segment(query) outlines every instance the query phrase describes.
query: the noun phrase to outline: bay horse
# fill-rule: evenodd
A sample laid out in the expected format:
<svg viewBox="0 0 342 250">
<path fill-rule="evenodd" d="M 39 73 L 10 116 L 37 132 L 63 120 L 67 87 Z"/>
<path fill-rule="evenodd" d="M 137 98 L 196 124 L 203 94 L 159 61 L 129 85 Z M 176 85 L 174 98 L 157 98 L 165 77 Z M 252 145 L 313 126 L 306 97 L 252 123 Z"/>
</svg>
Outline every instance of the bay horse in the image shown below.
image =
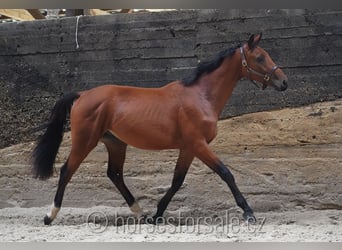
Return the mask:
<svg viewBox="0 0 342 250">
<path fill-rule="evenodd" d="M 283 91 L 287 89 L 288 78 L 283 72 L 273 61 L 265 50 L 258 46 L 262 34 L 251 35 L 248 41 L 241 45 L 221 51 L 212 61 L 200 63 L 191 75 L 181 80 L 174 81 L 160 88 L 145 88 L 111 85 L 103 85 L 84 91 L 67 94 L 56 102 L 51 114 L 46 131 L 40 138 L 32 153 L 32 168 L 34 176 L 41 179 L 46 179 L 52 176 L 55 158 L 62 140 L 67 117 L 70 111 L 70 117 L 72 144 L 70 153 L 65 163 L 61 168 L 57 191 L 51 209 L 44 218 L 44 223 L 49 224 L 54 220 L 61 207 L 64 193 L 66 186 L 81 163 L 100 141 L 104 143 L 108 152 L 108 164 L 107 175 L 120 192 L 133 213 L 141 214 L 142 210 L 125 184 L 123 176 L 123 168 L 127 145 L 148 150 L 179 149 L 179 155 L 174 172 L 171 187 L 158 203 L 157 210 L 151 223 L 157 223 L 162 216 L 170 201 L 181 186 L 195 156 L 223 179 L 231 190 L 237 204 L 243 211 L 243 216 L 246 221 L 256 222 L 253 211 L 240 191 L 230 170 L 209 147 L 209 143 L 214 139 L 217 133 L 217 124 L 219 116 L 238 81 L 242 78 L 261 83 L 264 88 L 270 86 L 279 91 Z"/>
</svg>

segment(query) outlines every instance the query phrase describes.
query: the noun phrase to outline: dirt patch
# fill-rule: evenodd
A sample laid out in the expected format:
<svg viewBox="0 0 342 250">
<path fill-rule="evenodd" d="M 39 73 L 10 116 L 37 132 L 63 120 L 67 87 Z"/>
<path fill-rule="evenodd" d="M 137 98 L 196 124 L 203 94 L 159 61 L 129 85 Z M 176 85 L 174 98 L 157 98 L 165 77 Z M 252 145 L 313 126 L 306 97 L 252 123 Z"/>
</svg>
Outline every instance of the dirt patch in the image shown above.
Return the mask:
<svg viewBox="0 0 342 250">
<path fill-rule="evenodd" d="M 262 240 L 285 240 L 302 241 L 309 240 L 342 241 L 341 229 L 342 188 L 340 184 L 342 177 L 342 152 L 342 99 L 331 102 L 319 103 L 301 108 L 288 109 L 244 115 L 219 122 L 219 133 L 216 140 L 212 143 L 212 148 L 231 169 L 241 190 L 254 210 L 257 217 L 265 217 L 270 223 L 265 225 L 266 231 L 258 236 L 245 234 L 234 235 L 217 233 L 201 235 L 182 233 L 175 235 L 148 234 L 148 225 L 143 225 L 143 233 L 137 235 L 121 232 L 115 239 L 112 232 L 119 227 L 112 226 L 102 234 L 96 235 L 86 230 L 85 217 L 95 209 L 110 214 L 120 207 L 124 214 L 131 214 L 123 199 L 106 176 L 107 154 L 104 147 L 101 143 L 86 159 L 67 187 L 62 211 L 53 223 L 53 227 L 42 227 L 42 219 L 54 197 L 59 174 L 59 169 L 66 159 L 70 149 L 70 134 L 66 134 L 56 162 L 56 174 L 46 182 L 31 179 L 27 159 L 34 143 L 25 143 L 0 150 L 0 224 L 1 230 L 0 239 L 7 240 L 109 240 L 166 241 L 170 240 L 199 241 L 214 240 L 227 241 Z M 241 211 L 237 209 L 232 195 L 221 179 L 199 161 L 195 159 L 181 189 L 172 200 L 165 214 L 165 218 L 181 211 L 183 217 L 208 217 L 213 218 L 224 216 L 225 211 L 233 209 L 235 217 L 241 218 Z M 177 151 L 171 150 L 158 152 L 128 148 L 124 174 L 127 185 L 135 196 L 146 214 L 153 214 L 159 201 L 170 185 L 174 166 L 177 158 Z M 50 232 L 54 227 L 58 227 L 59 236 Z"/>
</svg>

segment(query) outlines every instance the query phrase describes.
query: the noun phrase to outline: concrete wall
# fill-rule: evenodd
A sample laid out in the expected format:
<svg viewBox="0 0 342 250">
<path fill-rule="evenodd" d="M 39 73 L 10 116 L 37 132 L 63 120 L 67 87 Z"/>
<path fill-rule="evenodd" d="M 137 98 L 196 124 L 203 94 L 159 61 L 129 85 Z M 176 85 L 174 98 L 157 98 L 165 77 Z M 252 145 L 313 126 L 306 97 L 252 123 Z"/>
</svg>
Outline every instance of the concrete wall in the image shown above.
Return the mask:
<svg viewBox="0 0 342 250">
<path fill-rule="evenodd" d="M 334 99 L 342 97 L 341 79 L 342 73 L 342 11 L 328 10 L 231 10 L 224 11 L 211 10 L 188 11 L 153 13 L 122 14 L 93 17 L 87 16 L 79 18 L 77 39 L 80 46 L 77 50 L 75 38 L 77 18 L 0 24 L 0 147 L 6 146 L 34 138 L 40 133 L 30 133 L 30 129 L 39 125 L 46 120 L 54 103 L 62 94 L 72 91 L 77 91 L 108 83 L 117 83 L 136 86 L 151 87 L 161 86 L 171 81 L 185 77 L 197 64 L 198 60 L 208 60 L 219 51 L 246 41 L 251 33 L 263 32 L 264 36 L 261 46 L 267 50 L 276 63 L 282 66 L 290 81 L 289 89 L 283 93 L 276 92 L 270 89 L 263 91 L 258 90 L 248 81 L 242 81 L 235 90 L 223 113 L 222 118 L 258 111 L 294 106 Z"/>
</svg>

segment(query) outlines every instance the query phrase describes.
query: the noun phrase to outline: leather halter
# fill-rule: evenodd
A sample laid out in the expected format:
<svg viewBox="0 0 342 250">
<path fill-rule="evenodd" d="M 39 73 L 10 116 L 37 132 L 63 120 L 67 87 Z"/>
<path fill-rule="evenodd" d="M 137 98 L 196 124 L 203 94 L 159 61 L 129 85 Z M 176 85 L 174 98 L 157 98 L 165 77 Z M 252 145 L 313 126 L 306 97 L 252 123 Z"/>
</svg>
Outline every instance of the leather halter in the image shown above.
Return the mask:
<svg viewBox="0 0 342 250">
<path fill-rule="evenodd" d="M 257 71 L 249 67 L 247 62 L 243 47 L 241 45 L 240 50 L 242 61 L 242 66 L 246 68 L 248 75 L 248 77 L 247 77 L 253 84 L 259 88 L 259 87 L 256 81 L 251 79 L 249 74 L 253 74 L 258 76 L 263 77 L 262 87 L 263 91 L 268 85 L 267 83 L 270 81 L 274 73 L 279 67 L 278 65 L 274 65 L 270 71 L 264 74 Z"/>
</svg>

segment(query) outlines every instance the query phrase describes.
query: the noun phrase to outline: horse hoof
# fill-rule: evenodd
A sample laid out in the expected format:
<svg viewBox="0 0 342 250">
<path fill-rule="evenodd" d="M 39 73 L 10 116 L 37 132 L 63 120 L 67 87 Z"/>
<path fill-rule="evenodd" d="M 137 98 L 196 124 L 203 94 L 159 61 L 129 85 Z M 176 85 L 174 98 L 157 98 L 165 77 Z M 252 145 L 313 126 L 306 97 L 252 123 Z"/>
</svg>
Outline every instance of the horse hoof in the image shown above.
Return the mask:
<svg viewBox="0 0 342 250">
<path fill-rule="evenodd" d="M 52 219 L 46 215 L 44 218 L 44 224 L 46 225 L 50 225 L 52 221 Z"/>
<path fill-rule="evenodd" d="M 155 225 L 163 222 L 163 220 L 164 222 L 163 217 L 159 217 L 153 216 L 154 217 L 150 217 L 146 218 L 146 223 Z"/>
<path fill-rule="evenodd" d="M 246 211 L 243 215 L 244 220 L 248 223 L 251 224 L 256 224 L 256 219 L 254 215 L 252 214 L 254 213 L 247 212 Z"/>
</svg>

